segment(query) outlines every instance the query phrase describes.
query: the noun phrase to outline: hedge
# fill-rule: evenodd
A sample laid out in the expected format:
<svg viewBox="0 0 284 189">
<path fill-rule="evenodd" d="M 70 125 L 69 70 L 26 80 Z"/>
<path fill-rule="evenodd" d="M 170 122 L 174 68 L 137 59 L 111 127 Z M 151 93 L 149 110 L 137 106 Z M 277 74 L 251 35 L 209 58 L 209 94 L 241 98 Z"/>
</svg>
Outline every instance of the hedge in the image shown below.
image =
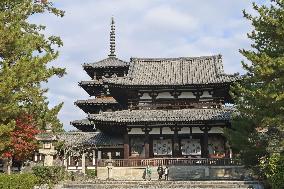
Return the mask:
<svg viewBox="0 0 284 189">
<path fill-rule="evenodd" d="M 3 189 L 33 189 L 36 184 L 37 186 L 38 180 L 38 179 L 34 174 L 26 173 L 24 174 L 13 174 L 9 175 L 5 174 L 0 174 L 0 188 Z"/>
<path fill-rule="evenodd" d="M 66 172 L 64 167 L 58 166 L 36 166 L 32 168 L 33 172 L 33 174 L 37 176 L 39 180 L 39 183 L 40 185 L 45 184 L 49 184 L 47 185 L 51 186 L 58 183 L 60 181 L 64 180 L 67 176 L 67 172 Z"/>
</svg>

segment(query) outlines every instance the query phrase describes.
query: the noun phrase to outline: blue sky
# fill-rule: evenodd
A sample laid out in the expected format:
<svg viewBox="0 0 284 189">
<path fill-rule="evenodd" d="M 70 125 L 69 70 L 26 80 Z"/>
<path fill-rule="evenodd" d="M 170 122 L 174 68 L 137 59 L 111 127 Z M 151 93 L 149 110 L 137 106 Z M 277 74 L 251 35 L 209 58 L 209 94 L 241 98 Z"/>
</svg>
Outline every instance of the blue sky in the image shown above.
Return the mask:
<svg viewBox="0 0 284 189">
<path fill-rule="evenodd" d="M 57 65 L 66 68 L 67 74 L 64 78 L 52 77 L 47 85 L 49 89 L 47 94 L 51 107 L 63 101 L 65 105 L 58 115 L 66 130 L 76 129 L 69 124 L 72 120 L 85 118 L 86 116 L 83 111 L 76 107 L 73 102 L 79 99 L 86 99 L 91 97 L 82 89 L 78 86 L 78 82 L 82 80 L 89 80 L 88 75 L 82 70 L 82 64 L 86 62 L 94 62 L 106 58 L 109 53 L 109 41 L 110 19 L 114 15 L 116 23 L 116 53 L 118 58 L 128 61 L 130 57 L 163 57 L 198 56 L 218 54 L 223 54 L 224 69 L 228 73 L 242 72 L 240 61 L 244 59 L 237 50 L 244 48 L 249 48 L 251 42 L 247 39 L 246 35 L 251 29 L 250 23 L 242 17 L 242 9 L 252 12 L 251 1 L 247 0 L 200 0 L 198 1 L 188 0 L 85 0 L 59 0 L 55 2 L 55 6 L 60 9 L 66 11 L 65 17 L 61 18 L 46 14 L 33 17 L 31 21 L 35 23 L 41 23 L 47 26 L 46 35 L 57 35 L 62 38 L 64 45 L 60 50 L 60 57 L 49 65 Z"/>
</svg>

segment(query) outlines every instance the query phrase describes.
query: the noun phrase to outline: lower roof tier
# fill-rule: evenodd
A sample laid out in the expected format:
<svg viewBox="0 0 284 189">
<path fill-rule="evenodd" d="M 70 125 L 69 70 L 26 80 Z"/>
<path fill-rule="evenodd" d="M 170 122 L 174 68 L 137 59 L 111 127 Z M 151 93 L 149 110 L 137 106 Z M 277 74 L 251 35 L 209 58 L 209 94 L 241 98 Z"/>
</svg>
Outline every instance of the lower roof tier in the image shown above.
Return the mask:
<svg viewBox="0 0 284 189">
<path fill-rule="evenodd" d="M 122 137 L 116 136 L 111 136 L 107 134 L 99 132 L 66 132 L 62 133 L 58 133 L 56 138 L 60 141 L 64 142 L 66 146 L 73 147 L 75 147 L 74 148 L 83 146 L 88 147 L 88 146 L 99 147 L 116 146 L 123 145 L 123 141 Z"/>
<path fill-rule="evenodd" d="M 98 97 L 98 98 L 83 100 L 77 100 L 74 104 L 84 111 L 86 113 L 97 113 L 100 111 L 106 111 L 109 109 L 114 110 L 112 111 L 118 110 L 120 106 L 119 105 L 117 101 L 112 97 Z"/>
<path fill-rule="evenodd" d="M 84 119 L 80 120 L 75 120 L 69 123 L 78 129 L 82 131 L 92 131 L 96 130 L 94 128 L 94 123 L 88 119 Z"/>
<path fill-rule="evenodd" d="M 180 123 L 188 123 L 213 121 L 229 122 L 233 111 L 232 109 L 181 109 L 179 110 L 126 110 L 111 112 L 105 112 L 98 114 L 89 114 L 88 118 L 95 123 L 108 123 L 125 124 L 130 123 L 128 124 L 143 123 L 165 123 L 169 122 Z"/>
<path fill-rule="evenodd" d="M 104 86 L 102 82 L 103 81 L 94 80 L 90 80 L 92 81 L 83 81 L 79 82 L 79 86 L 83 88 L 90 96 L 99 96 L 105 92 Z"/>
<path fill-rule="evenodd" d="M 98 98 L 83 100 L 78 100 L 74 103 L 75 105 L 82 104 L 95 104 L 93 105 L 101 104 L 99 105 L 103 104 L 101 105 L 106 104 L 117 104 L 117 101 L 112 97 L 98 97 Z"/>
</svg>

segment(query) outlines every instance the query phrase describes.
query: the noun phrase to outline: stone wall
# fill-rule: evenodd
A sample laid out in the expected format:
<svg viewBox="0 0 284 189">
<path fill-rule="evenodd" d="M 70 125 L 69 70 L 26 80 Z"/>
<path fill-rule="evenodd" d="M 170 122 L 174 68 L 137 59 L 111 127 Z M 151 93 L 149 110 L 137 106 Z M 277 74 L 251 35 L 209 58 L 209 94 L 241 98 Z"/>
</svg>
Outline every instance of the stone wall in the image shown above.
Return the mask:
<svg viewBox="0 0 284 189">
<path fill-rule="evenodd" d="M 169 180 L 210 180 L 230 179 L 236 180 L 240 180 L 245 173 L 245 169 L 241 166 L 169 166 Z M 97 174 L 98 178 L 104 180 L 108 178 L 108 173 L 109 171 L 110 178 L 116 180 L 143 180 L 145 173 L 145 167 L 112 167 L 110 170 L 106 167 L 98 167 Z M 152 171 L 152 180 L 158 180 L 157 167 L 151 167 Z"/>
</svg>

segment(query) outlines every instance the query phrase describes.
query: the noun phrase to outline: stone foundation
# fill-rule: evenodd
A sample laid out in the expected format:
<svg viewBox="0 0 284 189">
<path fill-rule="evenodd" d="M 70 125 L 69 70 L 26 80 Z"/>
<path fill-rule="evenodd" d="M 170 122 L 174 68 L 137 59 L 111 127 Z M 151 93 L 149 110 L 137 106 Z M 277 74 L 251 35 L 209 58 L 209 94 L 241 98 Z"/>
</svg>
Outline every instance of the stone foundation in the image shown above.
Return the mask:
<svg viewBox="0 0 284 189">
<path fill-rule="evenodd" d="M 245 169 L 241 166 L 169 166 L 169 180 L 222 180 L 226 179 L 235 180 L 240 180 L 245 173 Z M 98 179 L 104 180 L 108 179 L 108 171 L 111 175 L 110 179 L 117 180 L 144 180 L 145 174 L 145 167 L 114 167 L 110 170 L 106 167 L 98 167 L 97 172 Z M 157 167 L 151 167 L 152 171 L 152 175 L 151 176 L 152 180 L 158 180 Z"/>
<path fill-rule="evenodd" d="M 264 189 L 261 183 L 257 181 L 233 181 L 227 180 L 225 181 L 157 181 L 101 181 L 97 181 L 85 183 L 80 183 L 72 182 L 66 183 L 55 189 Z"/>
</svg>

